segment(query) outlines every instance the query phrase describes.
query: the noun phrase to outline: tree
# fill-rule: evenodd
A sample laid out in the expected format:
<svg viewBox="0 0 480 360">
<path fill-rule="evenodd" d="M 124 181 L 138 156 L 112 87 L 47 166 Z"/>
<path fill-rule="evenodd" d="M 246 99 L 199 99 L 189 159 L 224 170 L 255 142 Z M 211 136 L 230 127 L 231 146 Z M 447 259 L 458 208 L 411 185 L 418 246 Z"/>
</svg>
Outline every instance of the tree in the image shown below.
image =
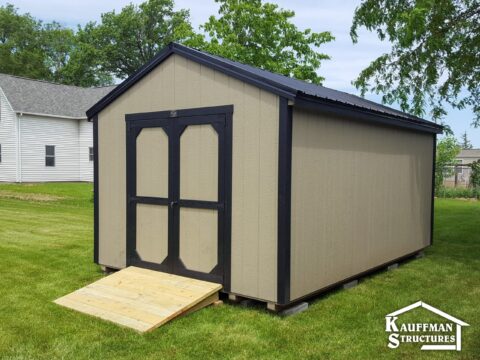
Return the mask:
<svg viewBox="0 0 480 360">
<path fill-rule="evenodd" d="M 392 45 L 391 52 L 380 56 L 364 69 L 353 83 L 364 94 L 369 91 L 383 94 L 382 101 L 390 105 L 397 100 L 403 110 L 419 116 L 424 115 L 427 107 L 431 107 L 431 115 L 434 120 L 440 120 L 446 113 L 445 107 L 449 104 L 455 108 L 462 109 L 468 106 L 473 109 L 475 116 L 472 123 L 475 127 L 480 125 L 480 1 L 473 0 L 363 0 L 355 12 L 350 33 L 353 41 L 358 42 L 358 29 L 362 27 L 376 32 L 380 40 L 388 40 Z"/>
<path fill-rule="evenodd" d="M 462 149 L 472 149 L 473 147 L 472 143 L 470 141 L 467 136 L 467 132 L 465 131 L 462 135 L 460 145 Z"/>
<path fill-rule="evenodd" d="M 85 46 L 77 41 L 78 37 L 73 30 L 66 28 L 55 22 L 45 24 L 28 14 L 19 14 L 17 9 L 12 5 L 0 6 L 0 72 L 15 75 L 67 84 L 85 86 L 95 86 L 111 84 L 113 79 L 110 75 L 100 70 L 96 58 L 86 51 Z"/>
<path fill-rule="evenodd" d="M 49 76 L 49 72 L 44 63 L 44 54 L 40 45 L 40 39 L 39 34 L 42 25 L 28 13 L 23 15 L 18 14 L 17 10 L 11 3 L 4 6 L 0 6 L 0 72 L 10 74 L 34 78 L 45 78 Z"/>
<path fill-rule="evenodd" d="M 41 45 L 44 52 L 44 62 L 51 73 L 44 79 L 55 82 L 70 85 L 82 86 L 84 87 L 109 85 L 113 83 L 113 77 L 99 66 L 99 62 L 90 46 L 80 41 L 84 36 L 80 28 L 76 34 L 72 29 L 64 28 L 59 23 L 54 22 L 49 24 L 44 25 L 41 32 Z"/>
<path fill-rule="evenodd" d="M 475 189 L 480 190 L 480 160 L 477 160 L 471 164 L 471 168 L 470 185 L 472 187 Z M 477 192 L 477 197 L 480 197 L 480 192 Z"/>
<path fill-rule="evenodd" d="M 264 3 L 260 0 L 215 0 L 220 6 L 218 17 L 212 16 L 202 27 L 208 36 L 209 40 L 203 44 L 203 49 L 211 53 L 267 70 L 315 83 L 320 83 L 325 79 L 316 73 L 323 60 L 329 59 L 328 55 L 316 52 L 311 46 L 318 47 L 334 39 L 330 32 L 315 33 L 308 29 L 301 31 L 291 21 L 295 14 L 293 11 L 281 9 L 276 4 Z"/>
<path fill-rule="evenodd" d="M 113 84 L 114 79 L 111 73 L 102 68 L 100 59 L 97 50 L 94 46 L 89 33 L 85 33 L 78 25 L 77 31 L 73 33 L 74 37 L 66 55 L 69 59 L 55 74 L 54 80 L 60 83 L 85 87 L 98 86 L 104 86 Z"/>
<path fill-rule="evenodd" d="M 173 0 L 149 0 L 137 6 L 132 4 L 126 6 L 118 14 L 113 11 L 102 14 L 100 25 L 93 22 L 88 23 L 81 31 L 83 38 L 83 44 L 95 52 L 94 56 L 100 60 L 102 69 L 120 78 L 128 77 L 150 60 L 165 46 L 173 41 L 181 42 L 194 46 L 201 42 L 202 38 L 194 32 L 189 20 L 189 10 L 174 11 L 174 5 Z"/>
<path fill-rule="evenodd" d="M 461 149 L 456 139 L 452 136 L 448 136 L 438 141 L 437 146 L 436 158 L 435 173 L 435 190 L 438 191 L 443 185 L 443 179 L 452 175 L 453 175 L 454 169 L 450 165 L 454 164 L 457 156 Z"/>
</svg>

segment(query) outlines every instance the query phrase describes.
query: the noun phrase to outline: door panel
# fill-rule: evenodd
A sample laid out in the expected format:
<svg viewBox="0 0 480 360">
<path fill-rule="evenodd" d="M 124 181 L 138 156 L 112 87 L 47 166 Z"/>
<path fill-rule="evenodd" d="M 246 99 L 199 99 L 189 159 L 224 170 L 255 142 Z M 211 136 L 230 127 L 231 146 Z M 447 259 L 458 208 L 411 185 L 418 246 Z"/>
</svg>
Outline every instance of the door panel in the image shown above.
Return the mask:
<svg viewBox="0 0 480 360">
<path fill-rule="evenodd" d="M 208 124 L 203 125 L 191 125 L 186 127 L 180 138 L 180 195 L 181 199 L 212 201 L 218 201 L 218 135 L 214 128 Z"/>
<path fill-rule="evenodd" d="M 168 255 L 168 206 L 144 204 L 137 204 L 136 217 L 137 215 L 136 238 L 136 249 L 138 254 L 143 261 L 160 264 L 165 260 Z"/>
<path fill-rule="evenodd" d="M 155 128 L 143 128 L 137 137 L 137 152 L 136 156 L 137 174 L 137 196 L 154 197 L 159 197 L 168 198 L 168 179 L 169 139 L 162 127 Z"/>
<path fill-rule="evenodd" d="M 210 273 L 214 269 L 218 262 L 218 210 L 188 208 L 180 208 L 180 235 L 179 243 L 180 259 L 187 269 L 206 273 Z"/>
<path fill-rule="evenodd" d="M 224 284 L 225 288 L 229 288 L 231 209 L 231 107 L 219 107 L 126 115 L 127 135 L 127 265 L 134 265 Z"/>
</svg>

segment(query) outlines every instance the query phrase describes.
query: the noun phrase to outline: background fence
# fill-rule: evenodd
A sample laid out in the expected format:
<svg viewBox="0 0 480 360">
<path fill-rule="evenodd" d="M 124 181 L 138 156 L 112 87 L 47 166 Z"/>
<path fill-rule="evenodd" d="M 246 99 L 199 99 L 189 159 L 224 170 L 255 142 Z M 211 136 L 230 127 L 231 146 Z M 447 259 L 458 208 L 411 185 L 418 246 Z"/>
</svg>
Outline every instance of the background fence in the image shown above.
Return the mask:
<svg viewBox="0 0 480 360">
<path fill-rule="evenodd" d="M 435 194 L 437 197 L 450 198 L 473 198 L 480 199 L 480 186 L 478 181 L 479 173 L 479 163 L 477 162 L 472 164 L 452 164 L 444 165 L 440 170 L 437 166 L 436 175 L 437 178 L 435 182 L 436 184 Z"/>
<path fill-rule="evenodd" d="M 443 171 L 444 175 L 443 186 L 450 188 L 466 188 L 471 187 L 471 179 L 472 171 L 471 164 L 453 164 L 444 166 Z"/>
</svg>

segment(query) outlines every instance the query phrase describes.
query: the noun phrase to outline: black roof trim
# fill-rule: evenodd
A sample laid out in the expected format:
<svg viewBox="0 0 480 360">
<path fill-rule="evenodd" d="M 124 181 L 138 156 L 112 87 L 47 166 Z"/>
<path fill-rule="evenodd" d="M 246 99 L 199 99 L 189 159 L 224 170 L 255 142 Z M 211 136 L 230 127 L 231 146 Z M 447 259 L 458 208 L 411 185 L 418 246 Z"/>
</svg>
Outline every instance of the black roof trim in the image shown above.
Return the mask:
<svg viewBox="0 0 480 360">
<path fill-rule="evenodd" d="M 277 83 L 261 76 L 255 75 L 236 66 L 235 66 L 234 62 L 223 61 L 225 60 L 203 52 L 177 44 L 173 44 L 173 53 L 179 54 L 187 58 L 207 66 L 213 67 L 214 69 L 238 79 L 249 83 L 271 92 L 289 99 L 294 99 L 297 92 L 297 90 Z"/>
<path fill-rule="evenodd" d="M 225 74 L 273 93 L 290 100 L 294 100 L 295 105 L 299 106 L 314 107 L 318 110 L 330 111 L 334 108 L 337 114 L 340 110 L 349 115 L 353 112 L 360 112 L 370 117 L 363 116 L 365 121 L 381 122 L 391 125 L 434 133 L 442 133 L 442 126 L 402 112 L 367 100 L 356 96 L 273 73 L 181 45 L 175 43 L 171 43 L 149 62 L 125 80 L 88 110 L 86 114 L 89 119 L 97 114 L 171 55 L 176 54 L 219 71 Z"/>
<path fill-rule="evenodd" d="M 205 65 L 228 75 L 284 97 L 291 99 L 295 98 L 296 91 L 283 86 L 279 86 L 260 77 L 256 77 L 248 74 L 240 69 L 236 69 L 213 58 L 209 58 L 208 54 L 180 45 L 175 43 L 171 43 L 165 48 L 148 63 L 143 66 L 135 73 L 126 79 L 88 110 L 86 113 L 89 119 L 100 112 L 118 97 L 126 91 L 133 85 L 141 79 L 172 54 L 178 54 L 198 63 Z"/>
<path fill-rule="evenodd" d="M 308 96 L 302 94 L 297 96 L 294 105 L 300 108 L 310 109 L 341 116 L 343 115 L 357 120 L 361 120 L 389 126 L 400 127 L 408 129 L 430 133 L 439 134 L 443 132 L 443 126 L 439 125 L 435 123 L 418 118 L 415 119 L 411 118 L 408 119 L 404 117 L 383 112 L 380 112 L 328 99 L 324 99 Z"/>
</svg>

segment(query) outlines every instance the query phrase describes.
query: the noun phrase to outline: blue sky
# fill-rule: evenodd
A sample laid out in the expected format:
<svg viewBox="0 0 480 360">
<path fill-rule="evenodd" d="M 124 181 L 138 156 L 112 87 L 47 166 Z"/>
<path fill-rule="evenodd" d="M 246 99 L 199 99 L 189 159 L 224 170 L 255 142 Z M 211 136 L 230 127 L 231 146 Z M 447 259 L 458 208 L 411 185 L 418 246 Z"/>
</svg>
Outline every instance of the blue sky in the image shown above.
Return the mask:
<svg viewBox="0 0 480 360">
<path fill-rule="evenodd" d="M 353 44 L 349 36 L 349 31 L 355 7 L 359 5 L 360 0 L 269 0 L 284 8 L 294 10 L 297 14 L 293 20 L 300 29 L 309 28 L 315 31 L 331 31 L 336 38 L 335 41 L 322 47 L 321 51 L 331 56 L 332 59 L 323 63 L 319 73 L 326 78 L 324 85 L 335 89 L 357 94 L 357 90 L 351 85 L 351 81 L 374 59 L 390 49 L 388 43 L 383 43 L 372 33 L 361 30 L 359 44 Z M 12 0 L 8 1 L 0 0 L 0 4 L 12 3 L 19 8 L 21 12 L 29 12 L 34 16 L 47 22 L 55 20 L 67 26 L 75 28 L 77 24 L 84 24 L 91 20 L 99 20 L 101 13 L 114 9 L 118 11 L 129 2 L 141 4 L 142 0 L 33 0 Z M 473 118 L 472 112 L 468 109 L 460 111 L 451 109 L 445 121 L 451 126 L 458 138 L 465 130 L 475 147 L 480 148 L 480 129 L 471 128 L 470 124 Z M 195 27 L 205 22 L 209 16 L 216 13 L 218 7 L 213 0 L 176 0 L 176 7 L 190 9 L 191 21 Z M 373 94 L 366 94 L 367 98 L 374 101 L 380 101 L 380 97 Z"/>
</svg>

